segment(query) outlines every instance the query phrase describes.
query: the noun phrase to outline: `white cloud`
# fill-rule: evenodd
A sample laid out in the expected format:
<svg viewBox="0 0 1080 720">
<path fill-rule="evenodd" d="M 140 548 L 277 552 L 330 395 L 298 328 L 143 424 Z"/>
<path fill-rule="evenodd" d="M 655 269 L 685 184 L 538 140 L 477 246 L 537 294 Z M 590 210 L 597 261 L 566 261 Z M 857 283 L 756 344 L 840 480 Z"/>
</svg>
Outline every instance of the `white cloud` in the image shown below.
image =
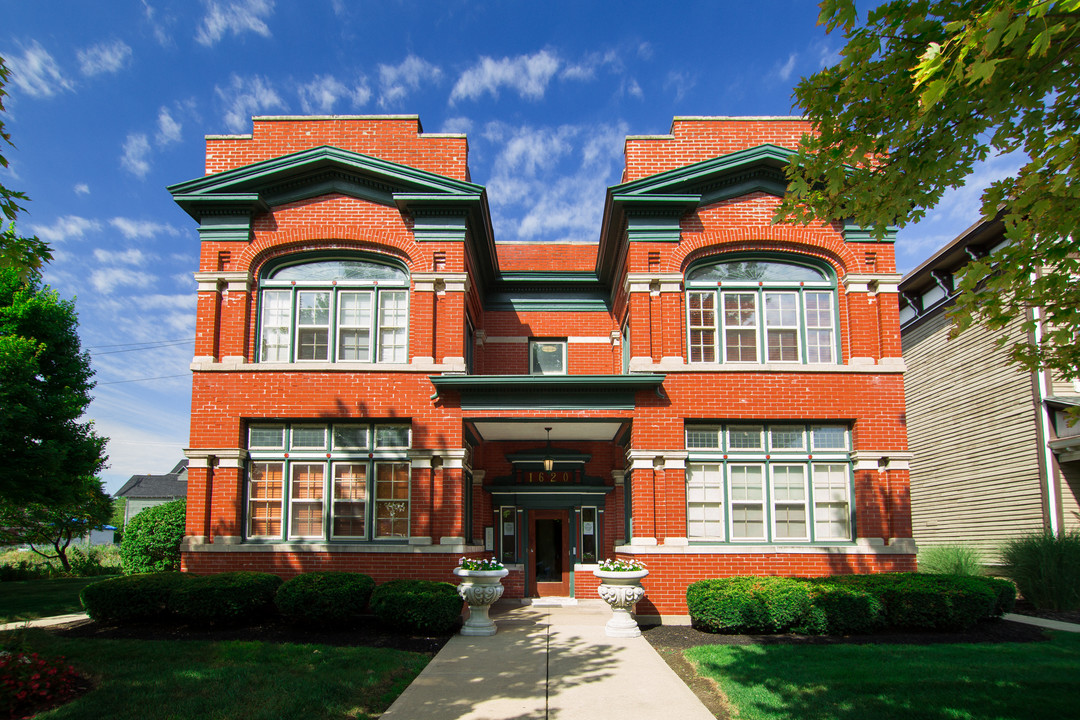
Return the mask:
<svg viewBox="0 0 1080 720">
<path fill-rule="evenodd" d="M 23 48 L 23 53 L 21 57 L 12 54 L 7 57 L 7 63 L 11 72 L 11 81 L 24 92 L 33 97 L 51 97 L 61 92 L 74 89 L 74 85 L 63 74 L 53 58 L 35 39 L 28 48 Z"/>
<path fill-rule="evenodd" d="M 623 72 L 623 64 L 616 51 L 610 50 L 604 53 L 592 53 L 579 63 L 568 65 L 559 73 L 559 79 L 583 81 L 590 80 L 594 78 L 598 69 L 606 66 L 617 72 Z"/>
<path fill-rule="evenodd" d="M 182 234 L 181 230 L 171 225 L 149 221 L 143 221 L 120 217 L 114 217 L 108 221 L 115 228 L 127 239 L 151 238 L 163 234 L 173 236 L 178 236 Z"/>
<path fill-rule="evenodd" d="M 94 249 L 94 258 L 101 263 L 113 265 L 123 264 L 140 266 L 145 264 L 150 258 L 140 250 L 135 248 L 119 251 L 112 251 L 101 248 Z"/>
<path fill-rule="evenodd" d="M 101 43 L 77 52 L 77 56 L 79 61 L 82 74 L 89 77 L 104 73 L 115 73 L 125 65 L 132 55 L 132 48 L 119 39 L 109 43 Z"/>
<path fill-rule="evenodd" d="M 181 141 L 182 124 L 173 118 L 172 114 L 168 108 L 163 106 L 159 109 L 158 124 L 158 131 L 155 137 L 156 143 L 159 147 Z"/>
<path fill-rule="evenodd" d="M 317 76 L 305 85 L 300 85 L 297 89 L 303 111 L 308 114 L 330 114 L 333 110 L 335 104 L 341 99 L 348 99 L 353 107 L 358 107 L 367 103 L 371 95 L 371 91 L 363 78 L 351 89 L 331 75 Z"/>
<path fill-rule="evenodd" d="M 167 30 L 167 26 L 173 24 L 175 19 L 169 16 L 160 21 L 156 16 L 156 10 L 151 6 L 147 0 L 142 0 L 144 6 L 146 21 L 151 27 L 152 33 L 159 44 L 163 46 L 168 46 L 172 44 L 172 39 Z"/>
<path fill-rule="evenodd" d="M 120 268 L 106 268 L 93 271 L 90 276 L 90 282 L 96 290 L 107 295 L 121 287 L 144 287 L 151 286 L 155 280 L 155 276 L 143 272 Z M 145 298 L 139 298 L 140 305 Z"/>
<path fill-rule="evenodd" d="M 78 195 L 86 195 L 90 194 L 90 189 L 87 183 L 79 183 L 74 186 L 74 192 Z"/>
<path fill-rule="evenodd" d="M 234 132 L 241 132 L 249 127 L 250 119 L 253 114 L 272 109 L 283 109 L 287 106 L 267 80 L 259 76 L 254 76 L 244 79 L 234 73 L 230 79 L 230 84 L 225 88 L 215 85 L 215 92 L 225 107 L 224 120 L 229 129 Z"/>
<path fill-rule="evenodd" d="M 419 89 L 422 82 L 426 81 L 436 83 L 440 80 L 442 72 L 440 68 L 414 55 L 409 55 L 402 63 L 396 66 L 385 65 L 379 64 L 380 93 L 378 104 L 382 107 L 392 106 L 405 98 L 408 93 Z"/>
<path fill-rule="evenodd" d="M 621 91 L 627 95 L 640 99 L 644 99 L 644 92 L 636 79 L 632 77 L 625 79 L 621 87 Z"/>
<path fill-rule="evenodd" d="M 537 100 L 542 98 L 551 79 L 557 71 L 561 63 L 558 56 L 544 50 L 532 55 L 521 55 L 514 58 L 505 57 L 499 60 L 488 57 L 482 57 L 479 63 L 461 74 L 451 92 L 450 99 L 451 104 L 461 99 L 477 99 L 486 92 L 497 98 L 500 88 L 507 87 L 517 91 L 521 97 L 532 100 Z"/>
<path fill-rule="evenodd" d="M 273 12 L 274 6 L 273 0 L 235 0 L 231 2 L 218 2 L 214 0 L 206 0 L 207 12 L 195 36 L 196 41 L 205 46 L 212 46 L 222 39 L 228 31 L 237 36 L 247 32 L 252 32 L 263 37 L 271 37 L 271 32 L 264 19 Z"/>
<path fill-rule="evenodd" d="M 100 222 L 78 216 L 69 215 L 58 218 L 51 226 L 31 224 L 30 228 L 39 238 L 48 242 L 63 242 L 70 239 L 81 239 L 86 233 L 101 230 Z"/>
<path fill-rule="evenodd" d="M 440 132 L 445 133 L 467 133 L 471 131 L 473 127 L 473 121 L 466 117 L 460 116 L 445 119 Z"/>
<path fill-rule="evenodd" d="M 673 90 L 675 96 L 674 99 L 677 102 L 683 99 L 696 82 L 694 78 L 687 73 L 672 71 L 668 73 L 664 83 L 664 88 Z"/>
<path fill-rule="evenodd" d="M 149 156 L 151 151 L 149 140 L 145 134 L 137 133 L 129 133 L 123 145 L 123 154 L 121 158 L 121 166 L 139 178 L 143 178 L 150 170 Z"/>
<path fill-rule="evenodd" d="M 777 64 L 774 73 L 781 81 L 785 82 L 789 81 L 794 71 L 796 62 L 798 57 L 797 53 L 791 53 L 787 61 L 782 64 Z"/>
</svg>

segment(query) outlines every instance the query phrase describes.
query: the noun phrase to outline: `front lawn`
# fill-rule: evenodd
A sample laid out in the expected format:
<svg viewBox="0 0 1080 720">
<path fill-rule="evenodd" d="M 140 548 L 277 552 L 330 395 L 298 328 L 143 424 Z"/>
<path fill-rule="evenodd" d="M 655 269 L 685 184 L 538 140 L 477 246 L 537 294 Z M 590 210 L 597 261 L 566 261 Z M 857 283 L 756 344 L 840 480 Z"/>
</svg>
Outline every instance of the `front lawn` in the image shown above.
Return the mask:
<svg viewBox="0 0 1080 720">
<path fill-rule="evenodd" d="M 229 641 L 169 641 L 76 639 L 54 636 L 40 630 L 29 630 L 26 635 L 30 650 L 49 656 L 62 656 L 93 682 L 93 690 L 72 702 L 35 717 L 54 719 L 108 718 L 112 720 L 262 719 L 295 718 L 375 718 L 388 707 L 429 661 L 427 655 L 381 648 Z"/>
<path fill-rule="evenodd" d="M 1077 710 L 1077 679 L 1080 675 L 1080 634 L 1055 633 L 1050 642 L 982 644 L 893 645 L 703 645 L 686 650 L 686 656 L 702 674 L 716 681 L 731 703 L 732 716 L 744 720 L 1010 720 L 1074 717 Z"/>
<path fill-rule="evenodd" d="M 79 592 L 87 585 L 107 578 L 100 576 L 85 578 L 60 578 L 44 580 L 10 581 L 0 582 L 0 623 L 74 613 L 84 612 L 79 600 Z"/>
</svg>

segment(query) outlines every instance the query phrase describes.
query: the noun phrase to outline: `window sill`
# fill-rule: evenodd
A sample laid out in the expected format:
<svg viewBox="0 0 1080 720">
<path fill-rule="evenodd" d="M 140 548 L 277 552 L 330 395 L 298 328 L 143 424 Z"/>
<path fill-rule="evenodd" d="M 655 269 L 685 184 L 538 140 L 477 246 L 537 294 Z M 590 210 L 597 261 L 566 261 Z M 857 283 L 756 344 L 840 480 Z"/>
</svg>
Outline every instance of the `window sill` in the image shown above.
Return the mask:
<svg viewBox="0 0 1080 720">
<path fill-rule="evenodd" d="M 212 553 L 319 553 L 342 554 L 455 554 L 483 552 L 483 546 L 462 544 L 446 545 L 413 545 L 405 541 L 328 542 L 273 541 L 246 540 L 242 542 L 225 542 L 205 543 L 184 541 L 180 549 L 185 552 Z"/>
<path fill-rule="evenodd" d="M 854 541 L 845 541 L 806 543 L 755 543 L 713 542 L 690 540 L 689 545 L 628 545 L 616 546 L 615 552 L 620 553 L 643 555 L 692 555 L 696 554 L 737 555 L 758 555 L 771 554 L 794 555 L 895 555 L 913 554 L 917 551 L 912 539 L 895 539 L 888 546 L 876 539 L 862 539 Z"/>
<path fill-rule="evenodd" d="M 435 374 L 440 373 L 467 373 L 467 368 L 463 358 L 447 358 L 439 364 L 429 357 L 416 357 L 409 363 L 324 362 L 262 363 L 249 363 L 243 358 L 224 358 L 220 360 L 210 357 L 196 357 L 189 366 L 190 370 L 200 372 L 357 372 L 399 372 Z"/>
<path fill-rule="evenodd" d="M 882 358 L 875 361 L 871 358 L 854 358 L 847 364 L 753 363 L 686 363 L 680 358 L 665 358 L 659 363 L 653 363 L 647 358 L 632 358 L 630 364 L 630 372 L 669 373 L 848 373 L 866 374 L 901 373 L 906 372 L 906 366 L 902 358 Z"/>
</svg>

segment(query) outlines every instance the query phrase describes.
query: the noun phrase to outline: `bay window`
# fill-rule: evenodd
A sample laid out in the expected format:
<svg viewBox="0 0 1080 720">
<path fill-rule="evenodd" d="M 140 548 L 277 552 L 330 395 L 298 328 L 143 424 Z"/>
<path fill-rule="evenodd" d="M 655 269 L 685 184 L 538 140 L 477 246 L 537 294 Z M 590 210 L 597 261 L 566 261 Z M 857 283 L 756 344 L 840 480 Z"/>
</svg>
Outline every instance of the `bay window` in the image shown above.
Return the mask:
<svg viewBox="0 0 1080 720">
<path fill-rule="evenodd" d="M 397 424 L 346 423 L 330 425 L 305 423 L 259 423 L 249 426 L 246 538 L 259 540 L 348 541 L 407 539 L 409 531 L 411 473 L 407 453 L 410 442 L 410 426 Z"/>
<path fill-rule="evenodd" d="M 836 313 L 836 284 L 833 274 L 823 266 L 787 259 L 743 257 L 696 265 L 686 275 L 687 345 L 690 363 L 837 363 L 839 355 Z"/>
<path fill-rule="evenodd" d="M 407 361 L 409 275 L 399 267 L 367 259 L 319 259 L 321 260 L 273 265 L 260 281 L 258 362 L 338 362 L 403 363 Z"/>
<path fill-rule="evenodd" d="M 852 478 L 847 427 L 839 425 L 786 424 L 687 425 L 686 446 L 689 454 L 686 473 L 687 535 L 692 541 L 747 543 L 835 542 L 852 540 Z"/>
</svg>

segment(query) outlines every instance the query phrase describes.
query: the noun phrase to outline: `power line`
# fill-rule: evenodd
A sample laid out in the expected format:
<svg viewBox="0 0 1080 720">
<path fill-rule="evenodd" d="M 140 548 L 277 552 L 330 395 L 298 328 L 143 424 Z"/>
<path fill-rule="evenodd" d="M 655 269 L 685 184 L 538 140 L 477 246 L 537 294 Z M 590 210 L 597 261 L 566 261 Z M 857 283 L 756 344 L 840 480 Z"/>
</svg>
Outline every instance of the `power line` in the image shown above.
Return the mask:
<svg viewBox="0 0 1080 720">
<path fill-rule="evenodd" d="M 90 350 L 101 348 L 126 347 L 132 347 L 140 345 L 145 345 L 150 346 L 161 343 L 168 344 L 187 342 L 194 342 L 195 338 L 188 337 L 186 338 L 155 341 L 150 341 L 131 343 L 112 344 L 108 345 L 87 346 L 85 349 Z"/>
<path fill-rule="evenodd" d="M 125 380 L 104 382 L 95 383 L 98 386 L 136 382 L 183 377 L 188 377 L 191 373 L 185 373 L 183 374 L 173 375 L 142 378 Z"/>
<path fill-rule="evenodd" d="M 139 347 L 131 347 L 126 349 L 112 350 L 105 352 L 93 352 L 92 355 L 96 357 L 105 355 L 147 350 L 194 344 L 195 339 L 187 340 L 175 341 L 151 346 Z M 108 346 L 98 346 L 101 347 L 110 347 Z"/>
</svg>

